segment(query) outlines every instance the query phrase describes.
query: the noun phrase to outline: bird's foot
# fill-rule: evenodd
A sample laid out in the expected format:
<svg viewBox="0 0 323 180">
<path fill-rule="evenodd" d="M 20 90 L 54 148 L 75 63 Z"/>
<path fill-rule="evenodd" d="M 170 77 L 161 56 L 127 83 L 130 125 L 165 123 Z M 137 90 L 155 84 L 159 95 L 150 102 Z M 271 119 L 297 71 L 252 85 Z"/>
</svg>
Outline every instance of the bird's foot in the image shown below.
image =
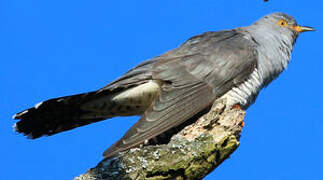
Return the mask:
<svg viewBox="0 0 323 180">
<path fill-rule="evenodd" d="M 236 109 L 241 110 L 242 109 L 240 105 L 241 104 L 236 104 L 232 106 L 232 109 Z"/>
<path fill-rule="evenodd" d="M 245 125 L 244 121 L 242 121 L 240 125 L 242 127 L 246 126 Z"/>
<path fill-rule="evenodd" d="M 236 104 L 232 106 L 232 110 L 233 109 L 241 110 L 242 109 L 240 105 L 241 104 Z M 240 124 L 241 127 L 244 127 L 245 125 L 244 121 L 243 120 Z"/>
</svg>

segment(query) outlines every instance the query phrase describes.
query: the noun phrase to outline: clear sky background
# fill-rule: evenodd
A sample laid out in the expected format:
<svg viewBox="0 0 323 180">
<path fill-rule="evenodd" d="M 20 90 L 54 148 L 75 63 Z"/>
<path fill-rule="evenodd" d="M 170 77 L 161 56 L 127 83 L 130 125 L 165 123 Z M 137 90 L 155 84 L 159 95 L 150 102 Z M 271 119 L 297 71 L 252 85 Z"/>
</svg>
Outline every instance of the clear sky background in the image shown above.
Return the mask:
<svg viewBox="0 0 323 180">
<path fill-rule="evenodd" d="M 322 131 L 323 111 L 322 81 L 323 53 L 323 34 L 323 2 L 316 0 L 301 1 L 289 0 L 270 0 L 267 4 L 260 0 L 166 0 L 158 1 L 144 0 L 138 1 L 124 0 L 116 1 L 98 0 L 94 1 L 74 0 L 65 1 L 61 0 L 52 1 L 36 0 L 0 0 L 0 61 L 0 137 L 1 141 L 0 156 L 0 179 L 5 180 L 23 179 L 28 180 L 67 180 L 87 171 L 91 167 L 95 166 L 102 158 L 101 153 L 122 136 L 129 127 L 137 121 L 138 117 L 116 118 L 87 126 L 53 136 L 30 140 L 12 131 L 12 126 L 15 121 L 11 119 L 13 114 L 46 99 L 90 91 L 102 87 L 142 61 L 160 54 L 176 47 L 192 36 L 207 31 L 227 29 L 249 25 L 264 15 L 278 11 L 286 12 L 295 17 L 299 24 L 315 27 L 318 31 L 313 33 L 304 33 L 298 38 L 289 67 L 282 75 L 260 94 L 255 104 L 248 109 L 239 149 L 215 171 L 204 179 L 214 179 L 229 180 L 233 179 L 264 180 L 284 180 L 288 179 L 299 180 L 309 179 L 314 180 L 323 179 L 323 135 Z"/>
</svg>

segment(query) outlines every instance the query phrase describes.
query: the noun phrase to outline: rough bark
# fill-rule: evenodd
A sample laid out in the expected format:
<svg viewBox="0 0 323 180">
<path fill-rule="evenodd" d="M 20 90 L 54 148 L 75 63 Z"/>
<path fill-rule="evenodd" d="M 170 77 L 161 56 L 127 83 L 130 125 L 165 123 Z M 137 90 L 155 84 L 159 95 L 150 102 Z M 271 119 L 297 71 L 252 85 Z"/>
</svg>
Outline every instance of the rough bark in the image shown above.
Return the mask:
<svg viewBox="0 0 323 180">
<path fill-rule="evenodd" d="M 171 141 L 166 145 L 144 146 L 120 153 L 113 157 L 101 161 L 96 167 L 92 168 L 84 174 L 74 179 L 76 180 L 106 180 L 111 179 L 115 180 L 120 179 L 147 179 L 151 180 L 168 179 L 201 179 L 211 172 L 233 153 L 239 147 L 239 140 L 245 113 L 243 110 L 237 109 L 226 108 L 224 101 L 216 101 L 211 109 L 209 113 L 200 118 L 197 122 L 187 127 L 176 135 L 172 137 Z"/>
</svg>

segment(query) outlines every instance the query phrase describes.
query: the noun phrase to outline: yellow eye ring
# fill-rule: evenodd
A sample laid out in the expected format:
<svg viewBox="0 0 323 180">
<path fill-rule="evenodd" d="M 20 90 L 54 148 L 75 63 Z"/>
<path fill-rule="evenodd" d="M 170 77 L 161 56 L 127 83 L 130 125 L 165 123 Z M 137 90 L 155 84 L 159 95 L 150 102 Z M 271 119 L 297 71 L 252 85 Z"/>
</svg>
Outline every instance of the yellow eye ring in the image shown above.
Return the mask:
<svg viewBox="0 0 323 180">
<path fill-rule="evenodd" d="M 279 26 L 283 27 L 287 27 L 288 23 L 286 20 L 279 20 L 278 23 Z"/>
</svg>

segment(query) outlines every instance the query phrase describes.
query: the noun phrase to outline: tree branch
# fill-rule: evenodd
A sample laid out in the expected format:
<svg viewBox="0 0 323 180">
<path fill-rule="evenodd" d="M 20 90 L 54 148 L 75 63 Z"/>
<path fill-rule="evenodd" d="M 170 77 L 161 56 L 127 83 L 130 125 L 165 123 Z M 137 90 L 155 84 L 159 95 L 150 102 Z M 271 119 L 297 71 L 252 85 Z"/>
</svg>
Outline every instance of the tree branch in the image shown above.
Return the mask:
<svg viewBox="0 0 323 180">
<path fill-rule="evenodd" d="M 91 168 L 87 173 L 75 178 L 75 180 L 81 180 L 136 179 L 147 179 L 151 180 L 164 179 L 201 179 L 211 172 L 233 153 L 239 147 L 239 140 L 245 113 L 243 110 L 226 108 L 223 99 L 215 102 L 209 113 L 199 118 L 197 122 L 185 128 L 179 133 L 172 137 L 171 141 L 166 145 L 144 146 L 138 148 L 134 148 L 128 151 L 122 152 L 111 158 L 102 160 L 95 168 Z"/>
</svg>

